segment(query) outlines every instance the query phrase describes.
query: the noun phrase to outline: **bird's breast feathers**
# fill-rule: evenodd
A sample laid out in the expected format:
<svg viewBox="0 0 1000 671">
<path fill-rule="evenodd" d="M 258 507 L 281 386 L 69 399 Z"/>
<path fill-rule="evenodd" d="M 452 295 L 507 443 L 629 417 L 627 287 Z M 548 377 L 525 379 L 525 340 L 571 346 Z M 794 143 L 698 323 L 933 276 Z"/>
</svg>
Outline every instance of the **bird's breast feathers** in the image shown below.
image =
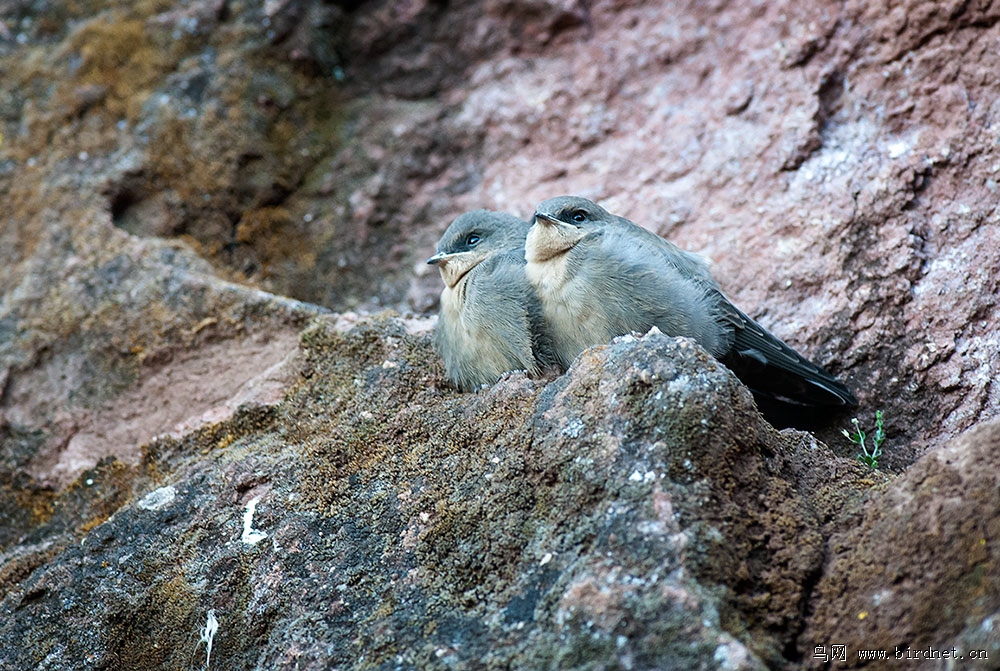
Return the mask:
<svg viewBox="0 0 1000 671">
<path fill-rule="evenodd" d="M 441 317 L 452 322 L 458 322 L 462 313 L 465 303 L 468 276 L 465 276 L 454 285 L 445 287 L 441 294 L 440 299 Z"/>
<path fill-rule="evenodd" d="M 593 303 L 593 293 L 587 285 L 588 278 L 574 271 L 575 266 L 569 252 L 540 263 L 527 263 L 526 270 L 529 280 L 535 289 L 546 321 L 550 327 L 552 339 L 564 366 L 568 366 L 578 352 L 590 345 L 605 342 L 616 334 L 610 332 L 602 307 Z"/>
<path fill-rule="evenodd" d="M 567 260 L 568 254 L 562 253 L 542 261 L 529 261 L 525 267 L 526 276 L 538 294 L 540 299 L 544 300 L 543 295 L 559 292 L 564 286 L 567 280 Z"/>
</svg>

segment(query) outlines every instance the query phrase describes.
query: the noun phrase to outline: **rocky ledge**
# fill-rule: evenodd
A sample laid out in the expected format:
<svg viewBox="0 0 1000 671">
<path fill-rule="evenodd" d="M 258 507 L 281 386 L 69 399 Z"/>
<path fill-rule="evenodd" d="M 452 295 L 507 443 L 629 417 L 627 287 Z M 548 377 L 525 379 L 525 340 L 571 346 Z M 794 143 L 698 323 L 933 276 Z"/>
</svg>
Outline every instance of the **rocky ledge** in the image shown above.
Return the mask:
<svg viewBox="0 0 1000 671">
<path fill-rule="evenodd" d="M 987 2 L 706 2 L 509 0 L 462 3 L 292 0 L 0 3 L 0 662 L 3 669 L 692 669 L 995 668 L 1000 657 L 1000 395 L 997 390 L 1000 258 L 997 222 L 1000 9 Z M 888 433 L 878 471 L 863 465 L 840 433 L 852 416 L 831 417 L 812 433 L 776 429 L 761 418 L 745 388 L 694 343 L 651 332 L 587 350 L 564 376 L 536 381 L 514 371 L 484 390 L 461 394 L 447 383 L 429 341 L 440 280 L 423 262 L 454 215 L 480 206 L 526 217 L 543 197 L 582 194 L 714 261 L 713 271 L 734 301 L 774 333 L 851 384 L 863 428 L 883 409 Z"/>
</svg>

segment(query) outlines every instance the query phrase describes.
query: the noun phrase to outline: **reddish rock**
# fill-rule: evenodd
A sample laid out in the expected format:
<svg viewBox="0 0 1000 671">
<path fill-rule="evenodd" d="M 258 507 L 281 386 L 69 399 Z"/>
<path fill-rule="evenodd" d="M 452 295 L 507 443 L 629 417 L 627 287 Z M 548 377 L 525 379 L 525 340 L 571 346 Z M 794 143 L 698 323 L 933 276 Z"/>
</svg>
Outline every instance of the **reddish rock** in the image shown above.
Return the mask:
<svg viewBox="0 0 1000 671">
<path fill-rule="evenodd" d="M 826 668 L 820 660 L 811 657 L 816 645 L 846 645 L 847 669 L 866 666 L 858 651 L 887 651 L 885 668 L 903 662 L 923 668 L 934 668 L 948 652 L 959 668 L 994 669 L 1000 650 L 1000 633 L 995 624 L 1000 604 L 1000 573 L 997 568 L 1000 498 L 1000 423 L 993 421 L 979 426 L 921 459 L 890 485 L 871 492 L 853 514 L 840 521 L 828 542 L 829 552 L 822 575 L 812 595 L 808 625 L 800 640 L 800 650 L 813 668 Z"/>
<path fill-rule="evenodd" d="M 175 7 L 48 2 L 43 13 L 17 2 L 0 8 L 0 466 L 0 596 L 4 663 L 15 668 L 190 667 L 192 642 L 211 607 L 220 619 L 212 663 L 275 666 L 486 664 L 493 649 L 513 666 L 611 664 L 639 669 L 682 658 L 684 668 L 810 668 L 816 646 L 950 648 L 998 655 L 992 495 L 1000 251 L 997 229 L 999 9 L 986 2 L 801 3 L 491 0 L 469 3 L 291 0 L 239 3 L 203 0 Z M 884 409 L 888 434 L 880 464 L 899 477 L 864 471 L 839 433 L 850 417 L 835 418 L 815 435 L 772 432 L 714 362 L 676 343 L 624 342 L 589 352 L 569 375 L 543 385 L 512 375 L 487 392 L 460 396 L 447 388 L 427 340 L 441 280 L 423 262 L 454 215 L 481 206 L 530 217 L 536 202 L 561 193 L 583 194 L 713 260 L 713 271 L 736 303 L 783 339 L 847 381 L 859 396 L 862 427 Z M 671 368 L 711 387 L 672 389 L 680 415 L 657 406 L 650 376 Z M 248 549 L 238 540 L 249 501 L 268 540 Z M 710 435 L 663 432 L 680 417 L 709 421 Z M 419 314 L 372 321 L 367 312 L 386 307 Z M 328 309 L 340 313 L 332 325 L 308 326 Z"/>
</svg>

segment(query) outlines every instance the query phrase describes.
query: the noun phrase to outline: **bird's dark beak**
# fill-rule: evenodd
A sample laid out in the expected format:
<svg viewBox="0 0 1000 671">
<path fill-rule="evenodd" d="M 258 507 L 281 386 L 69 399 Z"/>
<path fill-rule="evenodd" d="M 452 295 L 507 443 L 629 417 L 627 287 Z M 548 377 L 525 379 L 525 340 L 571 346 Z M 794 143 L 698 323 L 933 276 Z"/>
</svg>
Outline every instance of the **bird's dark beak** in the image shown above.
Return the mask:
<svg viewBox="0 0 1000 671">
<path fill-rule="evenodd" d="M 557 225 L 563 223 L 557 219 L 548 214 L 540 212 L 535 212 L 534 217 L 534 221 L 546 225 Z"/>
<path fill-rule="evenodd" d="M 427 260 L 427 265 L 434 266 L 442 266 L 455 254 L 450 254 L 446 252 L 439 252 Z"/>
</svg>

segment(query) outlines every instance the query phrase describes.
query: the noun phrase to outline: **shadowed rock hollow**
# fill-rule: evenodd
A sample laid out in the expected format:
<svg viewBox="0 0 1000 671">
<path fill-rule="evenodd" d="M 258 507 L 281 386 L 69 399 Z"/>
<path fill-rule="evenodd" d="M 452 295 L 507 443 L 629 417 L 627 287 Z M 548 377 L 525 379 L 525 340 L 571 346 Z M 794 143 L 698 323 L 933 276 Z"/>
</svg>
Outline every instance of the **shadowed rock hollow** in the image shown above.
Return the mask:
<svg viewBox="0 0 1000 671">
<path fill-rule="evenodd" d="M 1000 657 L 997 466 L 997 306 L 1000 248 L 997 231 L 999 10 L 989 3 L 353 2 L 151 2 L 0 5 L 0 470 L 0 667 L 20 669 L 197 668 L 208 661 L 200 630 L 215 613 L 210 668 L 714 669 L 899 668 L 898 652 L 917 668 L 947 668 L 948 660 L 918 658 L 954 649 L 960 668 L 993 668 Z M 566 375 L 545 383 L 512 373 L 487 390 L 462 395 L 447 385 L 429 339 L 440 280 L 423 262 L 454 215 L 481 206 L 529 217 L 537 201 L 563 192 L 584 195 L 713 260 L 713 271 L 735 303 L 785 340 L 847 381 L 859 396 L 862 427 L 883 408 L 889 432 L 879 473 L 863 468 L 839 433 L 850 417 L 838 417 L 814 434 L 775 430 L 759 417 L 745 388 L 695 344 L 654 333 L 586 351 Z"/>
</svg>

